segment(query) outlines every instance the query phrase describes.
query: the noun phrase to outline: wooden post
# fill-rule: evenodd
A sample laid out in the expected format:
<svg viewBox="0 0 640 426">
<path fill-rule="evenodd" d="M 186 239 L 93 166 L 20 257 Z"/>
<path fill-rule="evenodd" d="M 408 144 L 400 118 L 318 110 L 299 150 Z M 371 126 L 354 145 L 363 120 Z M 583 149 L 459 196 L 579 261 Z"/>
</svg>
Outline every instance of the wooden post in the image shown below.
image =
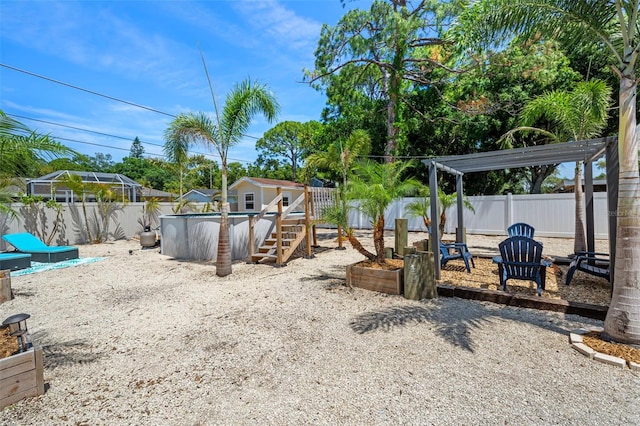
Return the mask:
<svg viewBox="0 0 640 426">
<path fill-rule="evenodd" d="M 428 239 L 425 239 L 414 242 L 413 245 L 417 251 L 429 251 L 429 241 Z"/>
<path fill-rule="evenodd" d="M 424 284 L 425 286 L 422 294 L 422 298 L 426 298 L 431 299 L 437 297 L 437 283 L 435 274 L 435 270 L 434 263 L 435 265 L 434 253 L 430 251 L 419 251 L 418 253 L 421 257 L 421 262 L 423 266 L 423 275 L 425 278 Z"/>
<path fill-rule="evenodd" d="M 255 239 L 254 232 L 255 232 L 254 227 L 254 216 L 250 214 L 249 219 L 249 225 L 248 246 L 249 260 L 251 263 L 254 255 L 255 248 L 254 250 L 254 243 Z"/>
<path fill-rule="evenodd" d="M 344 249 L 343 245 L 342 236 L 342 228 L 339 224 L 337 227 L 338 241 L 338 248 L 339 250 L 343 250 Z"/>
<path fill-rule="evenodd" d="M 307 185 L 305 185 L 304 188 L 305 225 L 306 253 L 306 258 L 311 258 L 312 253 L 311 252 L 311 246 L 310 229 L 311 225 L 310 214 L 310 204 L 309 189 Z"/>
<path fill-rule="evenodd" d="M 276 264 L 281 267 L 283 263 L 282 242 L 282 211 L 283 213 L 282 199 L 280 199 L 277 205 L 276 228 L 276 251 L 277 249 L 276 258 Z M 277 196 L 280 196 L 282 191 L 280 187 L 277 187 Z"/>
<path fill-rule="evenodd" d="M 385 258 L 388 259 L 392 259 L 393 257 L 393 248 L 389 247 L 385 247 Z"/>
<path fill-rule="evenodd" d="M 408 241 L 408 220 L 404 218 L 395 219 L 395 252 L 401 254 L 399 255 L 404 255 L 404 248 L 407 247 Z"/>
<path fill-rule="evenodd" d="M 313 225 L 312 227 L 313 241 L 313 245 L 316 246 L 318 245 L 317 240 L 316 225 Z"/>
<path fill-rule="evenodd" d="M 0 303 L 7 301 L 13 300 L 13 295 L 11 287 L 11 281 L 10 270 L 2 270 L 0 273 Z"/>
<path fill-rule="evenodd" d="M 404 259 L 404 297 L 413 300 L 418 300 L 422 299 L 422 295 L 424 288 L 424 281 L 425 277 L 423 271 L 424 266 L 421 260 L 421 256 L 415 253 L 411 254 L 405 252 Z"/>
</svg>

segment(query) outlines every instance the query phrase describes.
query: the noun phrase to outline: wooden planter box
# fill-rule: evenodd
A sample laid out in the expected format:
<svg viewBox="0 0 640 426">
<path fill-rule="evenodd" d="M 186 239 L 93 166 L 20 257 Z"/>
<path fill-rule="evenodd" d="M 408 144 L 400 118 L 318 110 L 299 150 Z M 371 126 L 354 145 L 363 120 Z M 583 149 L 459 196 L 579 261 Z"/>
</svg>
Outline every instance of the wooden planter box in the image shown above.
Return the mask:
<svg viewBox="0 0 640 426">
<path fill-rule="evenodd" d="M 404 268 L 393 270 L 386 270 L 370 268 L 353 264 L 346 267 L 346 273 L 347 285 L 384 293 L 398 295 L 403 293 L 403 284 Z"/>
<path fill-rule="evenodd" d="M 28 397 L 40 395 L 44 393 L 43 367 L 43 360 L 42 347 L 34 348 L 32 347 L 25 352 L 16 354 L 6 358 L 0 359 L 0 409 Z"/>
</svg>

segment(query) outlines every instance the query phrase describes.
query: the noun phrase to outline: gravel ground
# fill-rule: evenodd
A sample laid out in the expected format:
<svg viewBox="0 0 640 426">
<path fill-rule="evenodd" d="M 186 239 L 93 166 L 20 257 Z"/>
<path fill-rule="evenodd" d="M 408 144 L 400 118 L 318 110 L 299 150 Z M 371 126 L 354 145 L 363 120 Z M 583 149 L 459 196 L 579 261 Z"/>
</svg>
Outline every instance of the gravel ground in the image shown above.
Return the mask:
<svg viewBox="0 0 640 426">
<path fill-rule="evenodd" d="M 46 393 L 40 397 L 27 399 L 0 411 L 0 425 L 54 424 L 171 425 L 264 424 L 390 424 L 425 425 L 436 424 L 572 424 L 589 425 L 640 424 L 640 374 L 589 360 L 568 344 L 568 331 L 602 323 L 579 317 L 448 298 L 421 302 L 345 287 L 344 266 L 362 259 L 352 248 L 337 252 L 331 235 L 320 234 L 322 247 L 313 259 L 294 259 L 285 267 L 236 263 L 231 276 L 218 278 L 212 263 L 175 261 L 153 250 L 141 250 L 136 240 L 80 247 L 80 256 L 106 256 L 104 261 L 76 267 L 11 278 L 16 298 L 0 305 L 0 318 L 21 312 L 32 314 L 28 324 L 34 342 L 44 348 Z M 470 235 L 469 245 L 492 247 L 492 240 Z M 411 241 L 425 236 L 411 233 Z"/>
</svg>

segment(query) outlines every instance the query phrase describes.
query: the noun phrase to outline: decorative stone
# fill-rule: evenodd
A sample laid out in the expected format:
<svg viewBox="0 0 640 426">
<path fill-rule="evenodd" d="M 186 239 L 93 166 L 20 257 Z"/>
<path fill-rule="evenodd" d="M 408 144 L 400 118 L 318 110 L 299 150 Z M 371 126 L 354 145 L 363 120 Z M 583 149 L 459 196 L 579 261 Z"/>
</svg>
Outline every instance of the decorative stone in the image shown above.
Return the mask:
<svg viewBox="0 0 640 426">
<path fill-rule="evenodd" d="M 583 338 L 581 334 L 571 333 L 570 334 L 570 342 L 573 343 L 583 343 Z"/>
<path fill-rule="evenodd" d="M 630 361 L 628 363 L 631 370 L 636 371 L 640 371 L 640 364 Z"/>
<path fill-rule="evenodd" d="M 589 358 L 593 359 L 596 352 L 592 349 L 583 343 L 572 343 L 572 347 L 584 355 L 589 357 Z"/>
<path fill-rule="evenodd" d="M 597 352 L 596 352 L 593 358 L 593 359 L 603 363 L 623 368 L 625 368 L 627 363 L 624 359 Z"/>
</svg>

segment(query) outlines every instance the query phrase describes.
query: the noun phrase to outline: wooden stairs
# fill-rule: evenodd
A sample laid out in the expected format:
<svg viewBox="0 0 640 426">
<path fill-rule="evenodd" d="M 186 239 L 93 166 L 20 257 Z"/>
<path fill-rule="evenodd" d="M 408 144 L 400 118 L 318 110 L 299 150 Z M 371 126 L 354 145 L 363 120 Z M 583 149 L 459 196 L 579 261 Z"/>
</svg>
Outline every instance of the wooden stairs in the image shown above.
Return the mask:
<svg viewBox="0 0 640 426">
<path fill-rule="evenodd" d="M 296 250 L 305 239 L 306 235 L 305 224 L 305 219 L 301 218 L 298 219 L 293 218 L 282 220 L 280 237 L 282 242 L 281 250 L 282 254 L 281 263 L 287 262 Z M 276 228 L 267 239 L 265 239 L 263 245 L 258 247 L 258 251 L 251 256 L 251 262 L 259 262 L 265 259 L 275 259 L 278 263 L 277 242 L 278 233 Z"/>
</svg>

